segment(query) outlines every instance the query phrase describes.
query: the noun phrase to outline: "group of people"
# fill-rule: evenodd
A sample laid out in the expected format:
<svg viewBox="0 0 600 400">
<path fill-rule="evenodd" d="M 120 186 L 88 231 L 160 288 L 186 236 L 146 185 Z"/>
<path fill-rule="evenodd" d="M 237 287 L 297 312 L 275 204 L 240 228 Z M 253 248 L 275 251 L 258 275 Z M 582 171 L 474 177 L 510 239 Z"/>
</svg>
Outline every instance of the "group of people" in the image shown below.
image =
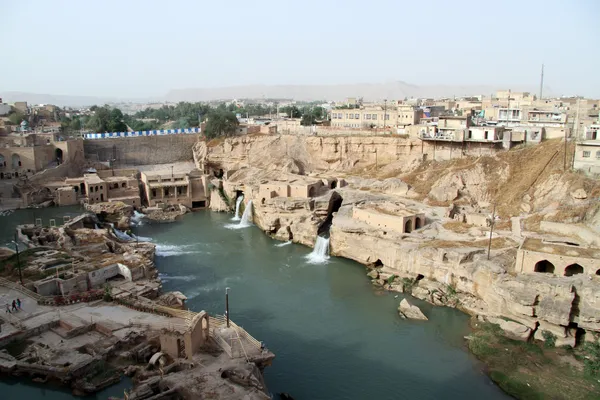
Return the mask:
<svg viewBox="0 0 600 400">
<path fill-rule="evenodd" d="M 18 297 L 17 299 L 12 301 L 12 312 L 10 304 L 7 303 L 6 306 L 6 312 L 8 313 L 17 312 L 20 310 L 22 310 L 21 305 L 22 304 L 20 299 Z"/>
</svg>

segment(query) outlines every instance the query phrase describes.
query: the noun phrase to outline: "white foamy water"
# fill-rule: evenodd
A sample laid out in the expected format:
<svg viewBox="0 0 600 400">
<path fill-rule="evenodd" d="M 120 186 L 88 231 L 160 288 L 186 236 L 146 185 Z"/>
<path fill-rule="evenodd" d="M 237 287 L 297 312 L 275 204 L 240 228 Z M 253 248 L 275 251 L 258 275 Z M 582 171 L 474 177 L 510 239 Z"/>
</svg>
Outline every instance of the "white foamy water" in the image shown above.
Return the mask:
<svg viewBox="0 0 600 400">
<path fill-rule="evenodd" d="M 241 202 L 242 203 L 244 197 L 245 196 L 241 195 L 236 199 L 236 205 L 234 218 L 233 216 L 232 220 L 235 221 L 239 221 L 241 218 L 239 214 L 240 206 Z"/>
<path fill-rule="evenodd" d="M 227 224 L 224 226 L 228 229 L 241 229 L 246 228 L 252 225 L 252 200 L 250 200 L 246 206 L 246 207 L 242 216 L 241 219 L 238 224 Z"/>
<path fill-rule="evenodd" d="M 175 280 L 188 281 L 193 281 L 197 279 L 198 277 L 192 275 L 178 276 L 172 276 L 167 274 L 159 273 L 159 278 L 163 281 L 171 281 Z"/>
<path fill-rule="evenodd" d="M 116 237 L 124 241 L 130 241 L 135 239 L 126 233 L 121 231 L 120 230 L 113 227 L 113 231 Z"/>
<path fill-rule="evenodd" d="M 328 262 L 329 258 L 329 238 L 325 238 L 317 235 L 317 237 L 314 248 L 312 252 L 306 256 L 308 263 L 315 264 L 324 264 Z"/>
<path fill-rule="evenodd" d="M 202 251 L 192 249 L 196 246 L 194 244 L 182 245 L 157 244 L 156 246 L 155 255 L 159 257 L 166 257 L 183 255 L 188 254 L 198 254 Z"/>
<path fill-rule="evenodd" d="M 232 283 L 242 280 L 240 277 L 228 277 L 206 285 L 195 288 L 185 293 L 189 300 L 192 299 L 204 293 L 219 292 L 225 292 L 226 287 L 232 286 Z"/>
<path fill-rule="evenodd" d="M 289 241 L 281 243 L 280 243 L 273 245 L 276 247 L 283 247 L 291 244 L 292 242 L 293 241 Z"/>
<path fill-rule="evenodd" d="M 143 224 L 143 219 L 145 216 L 145 214 L 139 212 L 135 210 L 134 209 L 134 213 L 130 220 L 131 221 L 131 225 L 135 226 L 139 226 Z"/>
<path fill-rule="evenodd" d="M 138 236 L 132 233 L 132 235 L 131 235 L 133 239 L 138 241 L 141 242 L 151 242 L 152 240 L 152 238 L 148 237 Z"/>
</svg>

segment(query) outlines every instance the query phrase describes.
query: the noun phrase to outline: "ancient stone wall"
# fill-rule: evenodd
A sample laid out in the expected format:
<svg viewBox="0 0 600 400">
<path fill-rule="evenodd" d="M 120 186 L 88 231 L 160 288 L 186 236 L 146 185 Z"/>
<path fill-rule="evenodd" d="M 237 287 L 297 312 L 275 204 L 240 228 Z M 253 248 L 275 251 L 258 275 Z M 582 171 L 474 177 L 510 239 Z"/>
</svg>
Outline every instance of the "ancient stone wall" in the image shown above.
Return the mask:
<svg viewBox="0 0 600 400">
<path fill-rule="evenodd" d="M 144 137 L 118 138 L 112 139 L 90 140 L 84 141 L 84 149 L 86 158 L 98 161 L 107 161 L 116 160 L 114 165 L 142 165 L 161 164 L 184 161 L 193 161 L 192 147 L 198 139 L 198 135 L 183 134 L 181 135 L 171 135 Z"/>
</svg>

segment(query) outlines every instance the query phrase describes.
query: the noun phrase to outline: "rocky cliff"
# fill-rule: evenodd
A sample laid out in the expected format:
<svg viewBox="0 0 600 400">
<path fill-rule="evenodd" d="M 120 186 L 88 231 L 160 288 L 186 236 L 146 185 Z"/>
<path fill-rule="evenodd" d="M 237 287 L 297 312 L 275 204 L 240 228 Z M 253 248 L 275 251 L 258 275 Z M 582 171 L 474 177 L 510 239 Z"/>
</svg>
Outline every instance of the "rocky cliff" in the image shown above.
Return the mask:
<svg viewBox="0 0 600 400">
<path fill-rule="evenodd" d="M 418 165 L 418 161 L 423 158 L 423 152 L 430 148 L 429 144 L 417 140 L 388 136 L 356 137 L 333 137 L 278 135 L 249 135 L 241 137 L 228 138 L 206 142 L 198 141 L 193 148 L 194 158 L 198 168 L 202 170 L 205 166 L 223 169 L 227 171 L 235 171 L 249 166 L 303 175 L 313 172 L 324 172 L 328 171 L 345 172 L 373 167 L 377 164 L 382 166 L 392 164 L 399 168 L 409 169 Z"/>
<path fill-rule="evenodd" d="M 513 320 L 505 324 L 511 335 L 526 338 L 533 335 L 543 341 L 542 331 L 549 331 L 557 337 L 556 345 L 574 345 L 587 332 L 600 332 L 600 278 L 588 276 L 563 277 L 545 274 L 516 274 L 515 267 L 517 249 L 526 235 L 540 235 L 540 222 L 555 221 L 581 223 L 591 235 L 600 230 L 600 203 L 594 200 L 600 196 L 599 181 L 563 170 L 564 145 L 557 141 L 549 141 L 537 146 L 518 148 L 491 156 L 469 157 L 443 162 L 423 162 L 423 155 L 429 151 L 428 144 L 395 137 L 342 137 L 248 136 L 212 142 L 198 142 L 194 148 L 194 156 L 199 168 L 222 169 L 229 173 L 230 198 L 237 192 L 244 192 L 244 201 L 254 200 L 254 223 L 275 238 L 313 246 L 320 225 L 327 217 L 331 192 L 309 199 L 278 197 L 261 202 L 256 196 L 259 184 L 272 180 L 291 181 L 304 174 L 312 177 L 343 176 L 350 186 L 337 190 L 343 199 L 340 209 L 334 212 L 330 232 L 330 254 L 352 259 L 373 269 L 369 274 L 374 283 L 391 290 L 404 291 L 437 305 L 457 307 L 471 314 Z M 388 229 L 377 228 L 352 218 L 353 207 L 367 203 L 377 205 L 383 202 L 393 203 L 425 215 L 426 227 L 407 234 Z M 490 216 L 496 203 L 495 228 L 489 260 L 487 254 Z M 481 217 L 481 224 L 466 224 L 472 214 Z"/>
</svg>

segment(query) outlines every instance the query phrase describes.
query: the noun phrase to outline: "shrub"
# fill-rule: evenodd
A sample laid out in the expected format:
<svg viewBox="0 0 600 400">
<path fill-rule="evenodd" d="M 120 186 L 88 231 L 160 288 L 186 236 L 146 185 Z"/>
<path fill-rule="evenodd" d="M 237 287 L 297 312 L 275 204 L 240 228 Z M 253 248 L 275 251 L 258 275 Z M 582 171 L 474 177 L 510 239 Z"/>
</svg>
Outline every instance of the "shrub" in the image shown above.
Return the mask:
<svg viewBox="0 0 600 400">
<path fill-rule="evenodd" d="M 406 278 L 402 278 L 402 282 L 403 292 L 406 293 L 411 293 L 412 291 L 412 289 L 416 282 L 414 279 L 404 277 Z"/>
<path fill-rule="evenodd" d="M 584 363 L 584 369 L 585 373 L 593 377 L 597 377 L 600 376 L 600 343 L 597 338 L 594 342 L 586 342 L 583 348 L 585 354 Z"/>
<path fill-rule="evenodd" d="M 104 301 L 110 302 L 111 300 L 112 302 L 112 291 L 110 285 L 106 284 L 104 288 L 104 297 L 103 295 Z"/>
<path fill-rule="evenodd" d="M 557 338 L 552 332 L 545 330 L 542 331 L 542 336 L 544 339 L 544 346 L 547 348 L 554 348 L 556 344 L 556 340 Z"/>
</svg>

